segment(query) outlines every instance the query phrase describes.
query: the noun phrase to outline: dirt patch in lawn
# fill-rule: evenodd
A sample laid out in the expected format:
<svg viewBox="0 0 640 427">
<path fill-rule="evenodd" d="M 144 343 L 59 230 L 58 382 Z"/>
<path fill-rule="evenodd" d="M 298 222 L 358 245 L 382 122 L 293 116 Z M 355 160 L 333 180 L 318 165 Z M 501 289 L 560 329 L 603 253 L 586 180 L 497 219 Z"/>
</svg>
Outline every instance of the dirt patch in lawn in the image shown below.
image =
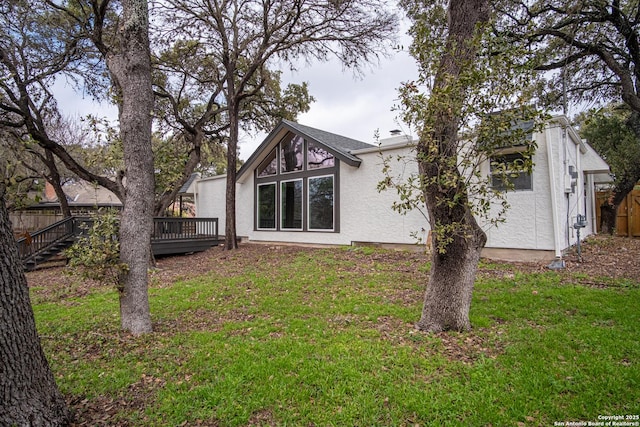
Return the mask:
<svg viewBox="0 0 640 427">
<path fill-rule="evenodd" d="M 582 284 L 586 286 L 603 287 L 636 286 L 640 285 L 640 239 L 631 239 L 627 238 L 597 235 L 588 237 L 581 245 L 580 257 L 576 247 L 571 247 L 563 257 L 565 268 L 557 271 L 562 277 L 564 283 Z M 487 267 L 478 272 L 481 276 L 502 278 L 518 271 L 525 272 L 541 272 L 549 270 L 549 262 L 534 262 L 530 263 L 522 262 L 489 262 Z"/>
</svg>

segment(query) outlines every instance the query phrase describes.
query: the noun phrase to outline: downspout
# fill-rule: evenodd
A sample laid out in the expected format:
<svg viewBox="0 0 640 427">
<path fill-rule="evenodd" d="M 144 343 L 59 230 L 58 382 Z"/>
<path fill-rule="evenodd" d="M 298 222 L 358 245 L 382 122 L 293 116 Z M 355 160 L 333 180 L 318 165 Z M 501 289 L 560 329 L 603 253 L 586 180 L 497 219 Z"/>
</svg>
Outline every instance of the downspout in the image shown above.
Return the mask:
<svg viewBox="0 0 640 427">
<path fill-rule="evenodd" d="M 586 206 L 586 197 L 584 185 L 584 175 L 582 169 L 582 165 L 580 147 L 580 143 L 575 145 L 576 167 L 577 174 L 576 183 L 577 201 L 576 203 L 577 207 L 576 211 L 576 215 L 580 214 L 581 216 L 583 211 L 585 218 L 587 213 Z M 586 233 L 584 233 L 584 237 L 586 237 Z"/>
<path fill-rule="evenodd" d="M 562 124 L 563 164 L 563 184 L 564 188 L 563 190 L 566 197 L 566 228 L 565 226 L 566 234 L 566 240 L 564 243 L 565 247 L 569 247 L 571 243 L 571 222 L 570 218 L 571 204 L 571 182 L 572 178 L 569 174 L 568 164 L 569 164 L 567 125 Z"/>
<path fill-rule="evenodd" d="M 200 216 L 199 211 L 200 210 L 199 205 L 198 199 L 199 189 L 199 183 L 197 179 L 196 182 L 194 184 L 195 189 L 194 190 L 194 194 L 193 196 L 195 208 L 195 216 L 198 217 Z"/>
<path fill-rule="evenodd" d="M 597 234 L 597 227 L 596 218 L 597 218 L 595 198 L 595 188 L 594 175 L 590 172 L 586 177 L 587 181 L 586 190 L 586 208 L 589 213 L 588 222 L 589 220 L 591 230 L 591 234 Z"/>
<path fill-rule="evenodd" d="M 545 137 L 547 149 L 547 154 L 549 171 L 550 191 L 552 214 L 555 260 L 547 267 L 554 269 L 560 269 L 564 268 L 564 260 L 562 260 L 562 252 L 560 246 L 560 221 L 558 217 L 558 211 L 556 177 L 554 165 L 554 161 L 550 127 L 548 125 L 545 129 Z"/>
</svg>

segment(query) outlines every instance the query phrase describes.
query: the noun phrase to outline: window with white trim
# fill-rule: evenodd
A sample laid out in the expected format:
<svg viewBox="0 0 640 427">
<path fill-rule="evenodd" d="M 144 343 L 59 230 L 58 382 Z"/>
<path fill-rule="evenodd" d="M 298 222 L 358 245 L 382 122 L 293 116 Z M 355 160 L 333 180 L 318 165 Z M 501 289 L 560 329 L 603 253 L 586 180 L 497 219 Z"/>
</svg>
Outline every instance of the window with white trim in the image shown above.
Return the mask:
<svg viewBox="0 0 640 427">
<path fill-rule="evenodd" d="M 524 170 L 528 159 L 522 152 L 513 152 L 494 156 L 490 159 L 491 185 L 494 189 L 501 190 L 513 190 L 517 191 L 526 190 L 532 190 L 532 175 L 530 171 Z"/>
<path fill-rule="evenodd" d="M 329 231 L 334 229 L 334 175 L 326 175 L 328 176 L 312 177 L 308 178 L 308 226 L 309 230 L 320 230 Z"/>
<path fill-rule="evenodd" d="M 280 206 L 281 218 L 281 228 L 284 229 L 303 230 L 303 226 L 302 222 L 303 218 L 303 179 L 295 179 L 297 180 L 281 181 L 281 185 L 280 198 L 281 202 Z"/>
<path fill-rule="evenodd" d="M 257 228 L 263 230 L 276 230 L 276 212 L 277 198 L 276 183 L 257 184 L 257 207 L 256 211 L 257 223 Z"/>
</svg>

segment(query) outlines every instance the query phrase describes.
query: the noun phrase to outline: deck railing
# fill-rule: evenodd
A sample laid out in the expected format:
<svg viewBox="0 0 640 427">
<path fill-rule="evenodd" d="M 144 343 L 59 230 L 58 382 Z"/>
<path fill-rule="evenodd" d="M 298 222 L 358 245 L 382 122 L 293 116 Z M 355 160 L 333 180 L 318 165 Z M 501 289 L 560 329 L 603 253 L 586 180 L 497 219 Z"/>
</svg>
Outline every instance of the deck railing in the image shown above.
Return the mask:
<svg viewBox="0 0 640 427">
<path fill-rule="evenodd" d="M 152 237 L 152 241 L 163 240 L 186 240 L 209 239 L 213 237 L 218 238 L 218 218 L 185 218 L 163 217 L 156 217 L 154 220 L 154 225 Z"/>
<path fill-rule="evenodd" d="M 24 236 L 17 240 L 18 249 L 20 257 L 23 261 L 35 256 L 62 241 L 75 235 L 75 217 L 69 217 L 48 226 L 31 234 Z"/>
<path fill-rule="evenodd" d="M 19 239 L 17 243 L 20 256 L 23 262 L 35 257 L 62 241 L 85 234 L 92 225 L 93 221 L 92 217 L 69 217 Z M 219 240 L 218 218 L 189 218 L 155 217 L 153 224 L 153 231 L 151 243 L 169 243 L 173 241 Z M 164 254 L 172 252 L 165 249 Z"/>
</svg>

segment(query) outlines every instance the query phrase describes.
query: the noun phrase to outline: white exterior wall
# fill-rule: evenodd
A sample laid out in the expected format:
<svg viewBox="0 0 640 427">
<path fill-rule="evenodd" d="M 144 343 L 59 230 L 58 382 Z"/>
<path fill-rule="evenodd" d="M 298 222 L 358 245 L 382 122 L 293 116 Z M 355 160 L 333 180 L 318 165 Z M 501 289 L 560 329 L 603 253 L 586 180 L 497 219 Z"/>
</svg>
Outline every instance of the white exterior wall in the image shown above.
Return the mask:
<svg viewBox="0 0 640 427">
<path fill-rule="evenodd" d="M 550 197 L 549 164 L 546 151 L 547 147 L 545 138 L 543 133 L 533 135 L 538 146 L 533 158 L 534 170 L 532 177 L 532 190 L 525 190 L 510 192 L 506 196 L 510 207 L 505 216 L 506 221 L 496 226 L 485 225 L 488 240 L 486 246 L 494 248 L 512 248 L 536 250 L 554 250 L 553 231 L 553 224 L 551 216 L 552 209 Z M 489 164 L 483 166 L 483 172 L 489 175 Z M 498 212 L 494 208 L 493 215 Z"/>
<path fill-rule="evenodd" d="M 550 123 L 546 129 L 533 135 L 538 146 L 533 158 L 534 163 L 532 189 L 507 193 L 507 200 L 511 207 L 506 215 L 506 222 L 487 230 L 488 240 L 486 247 L 499 248 L 512 248 L 556 251 L 557 255 L 576 241 L 576 231 L 573 227 L 578 215 L 586 215 L 589 224 L 596 220 L 592 219 L 593 211 L 588 208 L 589 192 L 593 190 L 585 186 L 585 180 L 581 162 L 584 148 L 578 136 L 568 125 L 565 118 L 560 117 Z M 581 239 L 593 233 L 593 228 L 589 226 L 581 230 Z M 577 172 L 577 178 L 572 178 L 569 174 L 569 165 Z"/>
<path fill-rule="evenodd" d="M 355 154 L 362 159 L 362 163 L 358 169 L 343 165 L 341 169 L 341 207 L 342 217 L 341 232 L 348 236 L 350 241 L 359 242 L 369 242 L 415 244 L 420 239 L 421 243 L 425 243 L 428 233 L 429 227 L 427 218 L 417 210 L 408 212 L 404 215 L 392 209 L 393 203 L 399 200 L 396 190 L 392 188 L 381 192 L 377 190 L 378 183 L 383 180 L 383 158 L 378 150 L 371 152 L 362 152 Z M 382 155 L 389 159 L 391 167 L 390 174 L 394 179 L 404 177 L 405 181 L 412 174 L 417 174 L 417 166 L 414 149 L 403 144 L 399 147 L 385 147 Z M 417 233 L 415 237 L 411 233 Z M 399 155 L 402 159 L 398 160 Z"/>
<path fill-rule="evenodd" d="M 217 176 L 204 179 L 197 182 L 196 191 L 196 217 L 211 217 L 218 218 L 219 222 L 219 230 L 220 234 L 224 234 L 226 224 L 225 220 L 226 216 L 226 176 Z M 236 186 L 236 234 L 240 237 L 248 237 L 253 227 L 253 183 L 249 181 L 243 184 L 239 183 Z"/>
<path fill-rule="evenodd" d="M 495 227 L 485 226 L 488 239 L 487 248 L 514 249 L 560 252 L 575 243 L 575 224 L 577 214 L 587 215 L 588 226 L 581 230 L 581 238 L 593 232 L 594 210 L 589 207 L 592 179 L 583 175 L 581 162 L 585 148 L 573 130 L 567 127 L 566 119 L 560 118 L 552 122 L 544 131 L 534 134 L 537 147 L 533 160 L 532 190 L 509 192 L 506 197 L 510 205 L 505 222 Z M 237 186 L 237 235 L 252 241 L 345 245 L 361 242 L 398 244 L 414 244 L 418 242 L 412 233 L 416 233 L 425 243 L 430 225 L 421 212 L 413 211 L 403 215 L 392 209 L 393 201 L 399 199 L 394 188 L 378 193 L 377 185 L 383 179 L 381 154 L 377 148 L 353 152 L 362 161 L 359 168 L 340 162 L 339 176 L 336 181 L 339 185 L 339 232 L 259 231 L 254 229 L 255 204 L 253 172 L 247 174 Z M 225 219 L 225 190 L 226 180 L 224 176 L 198 180 L 196 191 L 197 217 L 219 217 L 220 232 L 224 233 Z M 407 177 L 417 172 L 414 149 L 403 144 L 383 146 L 384 156 L 394 159 L 391 177 Z M 568 171 L 569 164 L 576 168 L 578 175 L 572 193 Z M 483 173 L 489 174 L 489 163 L 483 165 Z M 397 161 L 398 156 L 405 158 Z"/>
<path fill-rule="evenodd" d="M 382 159 L 378 150 L 368 151 L 356 155 L 363 161 L 358 169 L 341 161 L 338 181 L 340 186 L 339 193 L 339 211 L 340 219 L 339 232 L 263 231 L 253 230 L 253 211 L 248 211 L 247 206 L 254 207 L 253 194 L 253 178 L 248 179 L 238 187 L 238 218 L 243 217 L 243 221 L 238 220 L 237 235 L 247 236 L 249 240 L 317 244 L 350 245 L 355 242 L 367 242 L 401 244 L 414 244 L 418 242 L 411 232 L 419 232 L 424 243 L 428 228 L 427 220 L 418 212 L 411 212 L 406 215 L 402 215 L 392 209 L 393 201 L 399 198 L 393 189 L 381 193 L 377 192 L 377 183 L 383 179 L 382 170 Z M 401 169 L 407 168 L 406 173 L 418 171 L 414 161 L 406 165 L 398 163 L 394 169 L 399 175 Z M 402 154 L 413 155 L 408 148 L 385 151 L 395 156 Z M 244 221 L 245 213 L 252 215 Z M 245 197 L 247 193 L 251 193 L 250 197 Z"/>
<path fill-rule="evenodd" d="M 226 180 L 226 176 L 215 176 L 196 181 L 194 196 L 196 207 L 196 217 L 218 218 L 219 230 L 220 234 L 223 234 L 225 229 L 225 218 Z"/>
</svg>

